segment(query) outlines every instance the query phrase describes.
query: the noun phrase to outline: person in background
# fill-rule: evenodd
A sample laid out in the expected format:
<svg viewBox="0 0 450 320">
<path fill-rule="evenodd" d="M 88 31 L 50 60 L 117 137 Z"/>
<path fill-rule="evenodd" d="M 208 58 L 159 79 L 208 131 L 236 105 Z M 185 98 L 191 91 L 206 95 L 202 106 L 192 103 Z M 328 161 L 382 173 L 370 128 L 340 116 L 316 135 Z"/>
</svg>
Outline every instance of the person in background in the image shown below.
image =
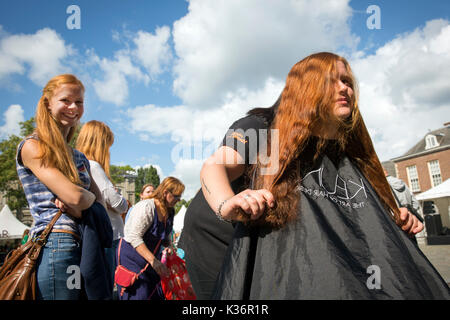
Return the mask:
<svg viewBox="0 0 450 320">
<path fill-rule="evenodd" d="M 395 195 L 396 199 L 398 199 L 399 205 L 401 207 L 406 207 L 412 213 L 420 220 L 424 220 L 423 219 L 420 212 L 421 208 L 419 202 L 403 180 L 389 175 L 389 174 L 385 168 L 383 168 L 387 180 L 393 191 Z"/>
<path fill-rule="evenodd" d="M 152 194 L 155 189 L 154 185 L 150 183 L 146 184 L 141 188 L 140 196 L 140 200 L 146 199 L 147 198 Z M 132 210 L 132 206 L 128 208 L 128 211 L 125 218 L 125 223 L 126 223 Z"/>
<path fill-rule="evenodd" d="M 154 192 L 155 188 L 153 184 L 149 183 L 147 184 L 146 184 L 141 188 L 140 197 L 141 200 L 147 198 Z"/>
<path fill-rule="evenodd" d="M 81 289 L 75 288 L 69 289 L 67 285 L 68 267 L 80 266 L 81 254 L 79 227 L 79 220 L 82 216 L 82 211 L 91 207 L 96 200 L 103 204 L 101 195 L 95 183 L 91 178 L 89 162 L 83 153 L 71 148 L 69 144 L 81 117 L 84 111 L 84 87 L 81 81 L 71 74 L 64 74 L 53 77 L 45 86 L 41 97 L 38 103 L 35 117 L 36 128 L 33 134 L 25 138 L 18 146 L 16 158 L 16 166 L 19 178 L 24 190 L 35 225 L 30 229 L 30 236 L 35 237 L 41 233 L 60 209 L 63 213 L 54 226 L 42 251 L 37 262 L 37 298 L 47 300 L 78 300 L 81 296 Z"/>
<path fill-rule="evenodd" d="M 164 300 L 164 296 L 160 284 L 161 277 L 168 276 L 168 270 L 166 266 L 161 263 L 162 251 L 162 247 L 171 248 L 170 237 L 173 228 L 174 210 L 175 204 L 180 200 L 185 188 L 184 184 L 179 180 L 173 177 L 166 177 L 151 195 L 144 196 L 144 199 L 138 202 L 132 209 L 130 217 L 125 224 L 124 236 L 117 251 L 119 263 L 129 270 L 138 274 L 145 268 L 145 270 L 134 283 L 130 288 L 121 288 L 118 284 L 118 289 L 120 293 L 119 300 Z"/>
<path fill-rule="evenodd" d="M 383 168 L 386 178 L 391 188 L 392 188 L 393 194 L 399 206 L 399 207 L 403 207 L 408 208 L 409 211 L 417 217 L 422 224 L 424 221 L 421 212 L 421 208 L 418 200 L 417 200 L 404 181 L 398 178 L 389 175 L 386 169 L 387 168 Z M 415 236 L 413 239 L 416 240 Z"/>
<path fill-rule="evenodd" d="M 29 233 L 30 229 L 25 229 L 22 236 L 21 245 L 25 244 L 28 240 L 29 236 Z"/>
<path fill-rule="evenodd" d="M 106 124 L 100 121 L 92 120 L 83 125 L 78 136 L 76 145 L 78 150 L 85 154 L 88 159 L 90 164 L 92 177 L 99 189 L 105 202 L 107 211 L 113 231 L 113 243 L 112 248 L 105 248 L 107 258 L 112 275 L 111 282 L 114 282 L 114 274 L 117 264 L 115 257 L 115 253 L 119 243 L 119 239 L 124 236 L 124 223 L 121 214 L 128 209 L 128 202 L 117 190 L 111 181 L 109 169 L 110 169 L 110 149 L 114 141 L 114 134 Z"/>
</svg>

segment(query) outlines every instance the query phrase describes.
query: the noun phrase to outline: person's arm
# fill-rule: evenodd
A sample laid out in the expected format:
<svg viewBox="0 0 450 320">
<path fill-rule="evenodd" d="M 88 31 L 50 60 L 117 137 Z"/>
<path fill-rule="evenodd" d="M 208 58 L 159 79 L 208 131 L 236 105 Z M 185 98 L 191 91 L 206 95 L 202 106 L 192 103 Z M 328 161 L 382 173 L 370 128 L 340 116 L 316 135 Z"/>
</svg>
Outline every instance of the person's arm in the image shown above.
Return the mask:
<svg viewBox="0 0 450 320">
<path fill-rule="evenodd" d="M 91 178 L 90 190 L 96 197 L 96 201 L 103 205 L 103 206 L 106 210 L 107 206 L 105 200 L 96 183 L 95 180 L 94 180 L 90 170 L 88 170 L 89 174 Z"/>
<path fill-rule="evenodd" d="M 226 220 L 242 221 L 239 212 L 240 208 L 253 219 L 259 218 L 264 212 L 266 208 L 266 202 L 271 208 L 274 204 L 274 196 L 266 189 L 254 190 L 247 189 L 235 195 L 231 187 L 231 182 L 238 178 L 244 173 L 245 167 L 240 154 L 232 148 L 226 146 L 222 146 L 209 158 L 203 164 L 200 175 L 202 190 L 206 200 L 214 212 Z"/>
<path fill-rule="evenodd" d="M 55 200 L 55 205 L 58 200 L 70 208 L 66 212 L 77 218 L 81 218 L 81 211 L 82 211 L 88 208 L 94 203 L 96 196 L 91 192 L 73 183 L 56 168 L 48 167 L 43 166 L 41 159 L 38 159 L 39 149 L 38 142 L 33 139 L 29 139 L 24 144 L 21 151 L 21 156 L 23 164 L 32 171 L 34 175 L 56 195 L 58 199 Z"/>
<path fill-rule="evenodd" d="M 91 167 L 91 175 L 95 183 L 99 193 L 101 194 L 101 198 L 104 200 L 105 206 L 108 210 L 108 212 L 113 213 L 119 215 L 126 211 L 128 207 L 127 200 L 116 190 L 103 169 L 99 164 L 93 161 L 90 161 Z"/>
<path fill-rule="evenodd" d="M 102 191 L 102 195 L 103 195 L 106 203 L 110 212 L 120 215 L 127 211 L 129 207 L 128 201 L 111 185 L 112 186 Z"/>
<path fill-rule="evenodd" d="M 148 248 L 145 244 L 146 243 L 141 244 L 135 248 L 138 253 L 147 261 L 158 274 L 161 278 L 167 277 L 170 273 L 167 267 L 158 260 Z"/>
</svg>

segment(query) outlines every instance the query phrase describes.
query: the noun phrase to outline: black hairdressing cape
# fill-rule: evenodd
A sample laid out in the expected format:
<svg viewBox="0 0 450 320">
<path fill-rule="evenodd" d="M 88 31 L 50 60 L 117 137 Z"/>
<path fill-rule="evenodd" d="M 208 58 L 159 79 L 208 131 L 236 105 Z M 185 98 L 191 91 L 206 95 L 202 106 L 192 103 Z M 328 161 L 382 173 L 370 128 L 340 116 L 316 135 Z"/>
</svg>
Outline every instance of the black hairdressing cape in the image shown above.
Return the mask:
<svg viewBox="0 0 450 320">
<path fill-rule="evenodd" d="M 298 220 L 278 230 L 263 228 L 250 228 L 238 223 L 232 242 L 228 248 L 215 290 L 213 299 L 450 299 L 449 287 L 414 242 L 395 223 L 388 212 L 384 208 L 375 192 L 356 166 L 344 155 L 329 147 L 317 160 L 302 168 L 302 181 L 297 188 L 300 197 Z M 307 156 L 313 153 L 310 146 L 303 154 Z"/>
</svg>

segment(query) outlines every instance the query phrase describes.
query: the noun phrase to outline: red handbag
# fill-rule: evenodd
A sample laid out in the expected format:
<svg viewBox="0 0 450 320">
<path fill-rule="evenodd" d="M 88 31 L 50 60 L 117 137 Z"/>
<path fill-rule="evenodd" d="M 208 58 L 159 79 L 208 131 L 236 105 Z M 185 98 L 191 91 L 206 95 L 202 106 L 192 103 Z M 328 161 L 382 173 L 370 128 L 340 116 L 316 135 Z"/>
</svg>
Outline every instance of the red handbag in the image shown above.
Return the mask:
<svg viewBox="0 0 450 320">
<path fill-rule="evenodd" d="M 122 287 L 120 294 L 122 296 L 124 292 L 128 287 L 132 286 L 142 273 L 146 270 L 150 263 L 147 263 L 143 269 L 138 273 L 131 271 L 125 267 L 120 264 L 120 252 L 123 238 L 122 237 L 119 244 L 118 253 L 118 265 L 115 271 L 115 275 L 114 280 L 116 284 Z M 161 239 L 160 239 L 153 253 L 154 255 L 158 249 L 161 242 Z"/>
<path fill-rule="evenodd" d="M 161 284 L 166 300 L 195 300 L 196 296 L 192 287 L 192 285 L 188 275 L 184 260 L 183 260 L 174 253 L 170 254 L 166 254 L 165 251 L 163 254 L 162 263 L 166 265 L 170 272 L 169 276 L 161 279 Z"/>
</svg>

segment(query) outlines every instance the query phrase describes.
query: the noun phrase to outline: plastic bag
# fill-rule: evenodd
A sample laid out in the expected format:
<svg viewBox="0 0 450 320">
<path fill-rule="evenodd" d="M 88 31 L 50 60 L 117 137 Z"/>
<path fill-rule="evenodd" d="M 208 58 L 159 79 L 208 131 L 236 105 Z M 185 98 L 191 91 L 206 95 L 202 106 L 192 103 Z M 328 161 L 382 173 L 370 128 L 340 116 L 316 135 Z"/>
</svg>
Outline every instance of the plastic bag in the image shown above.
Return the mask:
<svg viewBox="0 0 450 320">
<path fill-rule="evenodd" d="M 185 266 L 185 262 L 178 256 L 174 253 L 168 255 L 165 250 L 162 257 L 161 262 L 166 265 L 170 272 L 170 276 L 161 279 L 161 284 L 166 300 L 195 300 L 196 297 Z"/>
</svg>

